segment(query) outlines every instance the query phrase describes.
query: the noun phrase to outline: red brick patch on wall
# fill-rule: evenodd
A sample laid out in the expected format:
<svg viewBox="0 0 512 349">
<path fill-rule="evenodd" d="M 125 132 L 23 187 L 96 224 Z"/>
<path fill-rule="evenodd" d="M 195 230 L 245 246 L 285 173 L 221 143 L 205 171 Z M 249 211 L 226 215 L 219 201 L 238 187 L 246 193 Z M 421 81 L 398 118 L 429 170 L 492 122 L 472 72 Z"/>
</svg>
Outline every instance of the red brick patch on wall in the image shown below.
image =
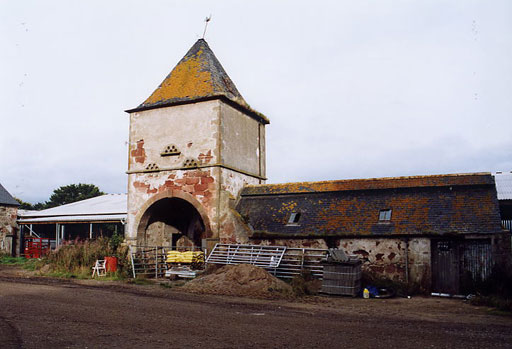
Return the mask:
<svg viewBox="0 0 512 349">
<path fill-rule="evenodd" d="M 130 154 L 136 163 L 144 163 L 145 159 L 146 159 L 146 155 L 144 147 L 144 140 L 138 140 L 136 144 L 136 148 L 132 150 Z"/>
<path fill-rule="evenodd" d="M 202 164 L 208 164 L 211 160 L 214 157 L 211 154 L 211 150 L 209 150 L 206 154 L 200 153 L 198 157 L 198 158 Z"/>
<path fill-rule="evenodd" d="M 141 190 L 149 194 L 154 194 L 166 191 L 167 190 L 180 190 L 191 194 L 195 196 L 201 196 L 207 199 L 211 198 L 213 195 L 213 191 L 215 188 L 214 179 L 208 171 L 196 170 L 192 171 L 188 171 L 184 173 L 183 178 L 176 178 L 176 174 L 170 174 L 164 184 L 157 187 L 151 187 L 151 185 L 145 182 L 139 181 L 135 181 L 132 185 L 137 189 Z"/>
</svg>

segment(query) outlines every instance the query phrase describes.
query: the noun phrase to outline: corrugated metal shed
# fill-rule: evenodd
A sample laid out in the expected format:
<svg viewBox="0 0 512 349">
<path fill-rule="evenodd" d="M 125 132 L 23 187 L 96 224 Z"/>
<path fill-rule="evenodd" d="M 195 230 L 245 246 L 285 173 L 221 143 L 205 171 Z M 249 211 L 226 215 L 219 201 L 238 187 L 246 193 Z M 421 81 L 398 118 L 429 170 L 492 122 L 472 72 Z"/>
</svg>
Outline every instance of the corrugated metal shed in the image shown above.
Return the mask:
<svg viewBox="0 0 512 349">
<path fill-rule="evenodd" d="M 495 178 L 497 194 L 498 196 L 498 200 L 512 200 L 512 172 L 497 172 L 493 174 Z"/>
<path fill-rule="evenodd" d="M 8 205 L 19 206 L 19 204 L 10 194 L 0 183 L 0 204 L 4 205 Z"/>
<path fill-rule="evenodd" d="M 96 222 L 113 222 L 125 220 L 127 212 L 127 194 L 108 194 L 56 207 L 39 211 L 30 211 L 20 210 L 19 215 L 18 222 L 26 224 L 31 223 L 73 223 Z"/>
</svg>

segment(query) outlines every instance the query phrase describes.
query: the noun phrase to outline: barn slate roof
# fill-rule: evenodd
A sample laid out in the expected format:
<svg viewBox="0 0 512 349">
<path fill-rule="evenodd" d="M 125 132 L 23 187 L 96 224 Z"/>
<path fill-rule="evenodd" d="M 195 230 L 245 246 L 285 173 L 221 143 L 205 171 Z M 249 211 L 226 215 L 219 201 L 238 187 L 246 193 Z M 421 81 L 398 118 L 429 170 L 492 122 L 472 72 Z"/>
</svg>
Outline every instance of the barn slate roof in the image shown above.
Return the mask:
<svg viewBox="0 0 512 349">
<path fill-rule="evenodd" d="M 19 204 L 4 187 L 0 184 L 0 205 L 19 206 Z"/>
<path fill-rule="evenodd" d="M 253 230 L 252 238 L 266 238 L 279 237 L 294 238 L 336 236 L 428 235 L 497 233 L 501 231 L 499 208 L 494 181 L 490 173 L 381 178 L 246 186 L 242 191 L 236 209 Z M 391 219 L 387 221 L 379 221 L 380 210 L 391 210 Z M 288 223 L 292 213 L 301 213 L 298 223 Z"/>
<path fill-rule="evenodd" d="M 181 104 L 196 102 L 213 99 L 221 99 L 236 108 L 246 112 L 252 117 L 263 123 L 268 124 L 268 119 L 262 114 L 252 109 L 244 99 L 204 39 L 199 39 L 190 49 L 153 93 L 141 104 L 136 108 L 127 111 L 128 113 L 139 111 Z"/>
</svg>

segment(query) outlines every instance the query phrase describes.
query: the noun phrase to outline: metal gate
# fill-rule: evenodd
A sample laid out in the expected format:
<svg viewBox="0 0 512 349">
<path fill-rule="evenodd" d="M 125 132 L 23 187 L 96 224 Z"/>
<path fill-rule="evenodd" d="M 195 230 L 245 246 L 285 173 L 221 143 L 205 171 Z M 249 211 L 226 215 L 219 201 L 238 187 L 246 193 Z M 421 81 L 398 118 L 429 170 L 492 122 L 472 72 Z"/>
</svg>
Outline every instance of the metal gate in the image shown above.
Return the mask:
<svg viewBox="0 0 512 349">
<path fill-rule="evenodd" d="M 493 264 L 492 255 L 491 244 L 489 239 L 476 239 L 472 240 L 432 240 L 432 291 L 434 292 L 451 294 L 452 295 L 467 291 L 477 283 L 485 280 L 490 276 Z"/>
<path fill-rule="evenodd" d="M 323 262 L 327 261 L 328 249 L 290 248 L 283 246 L 242 245 L 232 244 L 217 244 L 205 262 L 208 264 L 252 264 L 261 267 L 265 269 L 278 278 L 292 278 L 306 272 L 319 279 L 323 279 Z"/>
<path fill-rule="evenodd" d="M 50 238 L 32 237 L 24 237 L 24 254 L 25 258 L 40 258 L 44 256 L 48 252 L 51 250 L 52 246 L 54 247 L 55 241 Z"/>
</svg>

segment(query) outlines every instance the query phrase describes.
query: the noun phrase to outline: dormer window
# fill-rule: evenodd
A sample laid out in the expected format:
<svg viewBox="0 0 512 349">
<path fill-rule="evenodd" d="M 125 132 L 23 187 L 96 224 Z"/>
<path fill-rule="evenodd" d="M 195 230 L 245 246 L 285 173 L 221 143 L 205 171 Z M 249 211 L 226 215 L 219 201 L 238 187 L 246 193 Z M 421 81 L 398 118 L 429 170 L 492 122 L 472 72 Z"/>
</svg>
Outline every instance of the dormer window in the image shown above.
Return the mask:
<svg viewBox="0 0 512 349">
<path fill-rule="evenodd" d="M 301 213 L 299 212 L 292 212 L 289 217 L 287 225 L 298 225 L 299 219 L 300 221 Z"/>
<path fill-rule="evenodd" d="M 390 209 L 383 209 L 385 210 L 380 210 L 379 215 L 379 222 L 389 222 L 391 219 L 392 210 Z"/>
</svg>

